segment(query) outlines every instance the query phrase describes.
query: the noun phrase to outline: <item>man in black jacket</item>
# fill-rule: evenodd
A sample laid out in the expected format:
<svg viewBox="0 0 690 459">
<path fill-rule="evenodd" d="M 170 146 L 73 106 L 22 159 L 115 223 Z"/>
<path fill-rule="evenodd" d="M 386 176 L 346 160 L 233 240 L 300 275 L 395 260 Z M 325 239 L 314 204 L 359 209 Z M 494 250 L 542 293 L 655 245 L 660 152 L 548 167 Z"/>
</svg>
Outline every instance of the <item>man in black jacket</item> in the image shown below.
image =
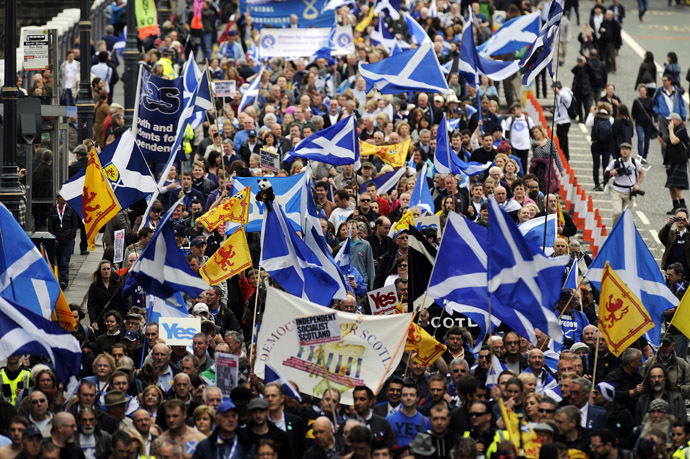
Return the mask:
<svg viewBox="0 0 690 459">
<path fill-rule="evenodd" d="M 356 386 L 353 391 L 353 403 L 356 414 L 354 418 L 370 429 L 376 440 L 380 440 L 390 447 L 397 445 L 397 439 L 393 430 L 389 423 L 385 418 L 375 415 L 372 408 L 375 402 L 375 396 L 372 390 L 366 386 Z M 344 428 L 344 422 L 338 432 L 342 435 Z"/>
<path fill-rule="evenodd" d="M 74 247 L 74 240 L 81 221 L 75 210 L 71 208 L 64 198 L 58 194 L 56 204 L 51 208 L 48 219 L 48 231 L 55 236 L 56 242 L 56 256 L 60 286 L 63 290 L 67 288 L 69 281 L 69 265 Z"/>
<path fill-rule="evenodd" d="M 264 399 L 268 403 L 269 415 L 268 419 L 277 427 L 287 434 L 290 450 L 296 452 L 304 451 L 305 428 L 304 421 L 299 416 L 285 411 L 284 406 L 285 397 L 282 387 L 276 383 L 267 383 L 264 388 Z"/>
</svg>

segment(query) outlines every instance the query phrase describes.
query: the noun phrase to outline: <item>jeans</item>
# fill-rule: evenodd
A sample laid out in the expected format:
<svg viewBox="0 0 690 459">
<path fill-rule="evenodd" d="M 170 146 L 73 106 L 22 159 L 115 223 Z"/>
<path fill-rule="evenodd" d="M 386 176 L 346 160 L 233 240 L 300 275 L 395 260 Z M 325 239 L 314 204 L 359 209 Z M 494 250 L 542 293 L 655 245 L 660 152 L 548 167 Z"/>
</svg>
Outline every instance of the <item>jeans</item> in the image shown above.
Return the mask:
<svg viewBox="0 0 690 459">
<path fill-rule="evenodd" d="M 638 154 L 644 158 L 647 159 L 650 144 L 651 136 L 653 129 L 653 125 L 647 126 L 641 126 L 638 124 L 636 124 L 636 128 L 638 148 Z"/>
<path fill-rule="evenodd" d="M 561 149 L 566 159 L 569 161 L 569 153 L 568 134 L 571 124 L 571 123 L 556 124 L 556 135 L 558 138 Z"/>
<path fill-rule="evenodd" d="M 69 281 L 69 265 L 74 246 L 74 239 L 67 239 L 65 240 L 58 240 L 56 246 L 56 255 L 59 279 L 59 282 L 67 284 Z"/>
<path fill-rule="evenodd" d="M 213 41 L 213 33 L 202 33 L 202 51 L 205 59 L 210 60 L 212 59 Z"/>
<path fill-rule="evenodd" d="M 638 0 L 638 15 L 641 20 L 648 8 L 648 0 Z"/>
<path fill-rule="evenodd" d="M 74 106 L 76 105 L 75 100 L 72 93 L 72 89 L 65 89 L 64 95 L 65 105 L 70 106 Z"/>
</svg>

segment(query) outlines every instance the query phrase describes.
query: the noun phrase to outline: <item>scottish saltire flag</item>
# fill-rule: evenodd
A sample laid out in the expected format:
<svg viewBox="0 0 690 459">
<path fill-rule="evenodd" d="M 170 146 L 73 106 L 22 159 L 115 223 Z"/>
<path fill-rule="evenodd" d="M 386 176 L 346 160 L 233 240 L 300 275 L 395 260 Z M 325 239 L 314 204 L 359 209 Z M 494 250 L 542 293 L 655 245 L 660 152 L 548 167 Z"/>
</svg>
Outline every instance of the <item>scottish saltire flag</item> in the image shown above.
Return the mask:
<svg viewBox="0 0 690 459">
<path fill-rule="evenodd" d="M 538 38 L 530 45 L 528 50 L 519 62 L 519 66 L 523 71 L 523 76 L 522 83 L 526 85 L 531 83 L 538 74 L 549 64 L 549 73 L 553 76 L 553 72 L 551 72 L 550 64 L 556 49 L 554 42 L 557 36 L 563 12 L 563 0 L 553 0 L 550 7 L 547 20 L 541 27 Z M 525 72 L 525 67 L 532 59 L 536 55 L 537 57 L 528 69 Z"/>
<path fill-rule="evenodd" d="M 129 269 L 129 277 L 123 289 L 122 296 L 126 297 L 130 295 L 137 284 L 142 287 L 147 294 L 172 302 L 176 301 L 175 294 L 181 292 L 186 293 L 193 298 L 197 298 L 201 292 L 210 288 L 204 280 L 189 267 L 185 255 L 177 246 L 170 221 L 173 212 L 181 200 L 172 206 L 157 226 L 150 241 L 143 250 L 137 260 Z"/>
<path fill-rule="evenodd" d="M 449 74 L 452 68 L 453 62 L 453 60 L 450 60 L 440 66 L 442 71 L 445 75 Z"/>
<path fill-rule="evenodd" d="M 491 319 L 491 328 L 500 326 L 501 322 L 497 317 L 493 316 L 489 317 L 488 310 L 480 307 L 457 303 L 455 302 L 449 301 L 445 304 L 445 308 L 448 313 L 457 312 L 463 315 L 475 323 L 480 330 L 476 337 L 474 351 L 476 354 L 481 349 L 488 334 L 489 328 L 489 319 Z"/>
<path fill-rule="evenodd" d="M 510 305 L 529 319 L 533 326 L 557 341 L 562 341 L 563 333 L 553 309 L 559 299 L 563 272 L 571 257 L 566 256 L 547 257 L 540 248 L 524 238 L 512 219 L 500 206 L 494 198 L 490 196 L 489 203 L 488 259 L 488 288 L 493 298 Z"/>
<path fill-rule="evenodd" d="M 335 124 L 319 131 L 302 140 L 284 157 L 284 161 L 289 161 L 294 157 L 299 157 L 334 165 L 339 165 L 352 164 L 359 161 L 360 152 L 359 141 L 357 134 L 357 123 L 355 115 L 340 120 Z"/>
<path fill-rule="evenodd" d="M 356 6 L 356 0 L 327 0 L 324 5 L 321 11 L 336 10 L 343 6 L 350 5 Z"/>
<path fill-rule="evenodd" d="M 262 66 L 257 75 L 253 80 L 247 89 L 243 94 L 238 108 L 238 114 L 242 112 L 246 107 L 248 105 L 254 104 L 259 94 L 259 87 L 264 67 Z"/>
<path fill-rule="evenodd" d="M 577 289 L 578 283 L 579 269 L 578 264 L 576 260 L 573 260 L 572 266 L 564 283 L 563 288 L 569 288 L 574 290 Z"/>
<path fill-rule="evenodd" d="M 105 175 L 108 180 L 121 207 L 126 208 L 149 195 L 157 190 L 156 184 L 140 149 L 135 141 L 135 137 L 131 130 L 127 130 L 122 136 L 104 148 L 99 156 Z M 83 218 L 82 201 L 84 179 L 86 168 L 84 168 L 63 184 L 60 193 L 81 218 Z"/>
<path fill-rule="evenodd" d="M 314 252 L 297 236 L 279 203 L 274 202 L 271 209 L 266 212 L 262 232 L 262 251 L 260 264 L 283 289 L 291 294 L 323 306 L 328 306 L 340 287 L 339 283 L 327 273 Z"/>
<path fill-rule="evenodd" d="M 58 281 L 40 252 L 8 209 L 0 202 L 0 295 L 10 300 L 20 303 L 26 308 L 43 317 L 50 319 L 54 306 L 60 295 L 60 289 Z"/>
<path fill-rule="evenodd" d="M 60 380 L 66 385 L 72 376 L 79 374 L 81 367 L 81 360 L 82 354 L 80 345 L 74 336 L 65 330 L 58 324 L 5 297 L 0 295 L 0 360 L 4 360 L 14 355 L 32 355 L 49 357 Z"/>
<path fill-rule="evenodd" d="M 612 229 L 584 276 L 598 289 L 600 289 L 604 266 L 607 260 L 610 266 L 627 286 L 644 305 L 656 325 L 646 333 L 652 344 L 659 345 L 663 320 L 662 315 L 665 310 L 678 306 L 679 300 L 667 287 L 658 265 L 636 228 L 630 210 L 626 208 Z"/>
<path fill-rule="evenodd" d="M 432 215 L 435 213 L 435 208 L 433 199 L 426 177 L 428 164 L 424 164 L 423 168 L 418 175 L 416 180 L 415 187 L 411 195 L 409 208 L 416 206 L 420 207 L 422 211 Z"/>
<path fill-rule="evenodd" d="M 495 354 L 492 354 L 492 360 L 491 365 L 487 374 L 486 387 L 490 389 L 494 386 L 498 384 L 498 379 L 501 372 L 506 370 L 507 368 L 498 358 Z"/>
<path fill-rule="evenodd" d="M 539 34 L 539 28 L 540 22 L 539 13 L 531 13 L 531 14 L 519 16 L 505 22 L 488 40 L 477 47 L 478 52 L 482 55 L 487 56 L 494 56 L 511 53 L 518 51 L 534 42 Z"/>
<path fill-rule="evenodd" d="M 436 300 L 447 300 L 455 310 L 454 302 L 465 308 L 473 306 L 485 311 L 484 322 L 479 326 L 487 330 L 489 326 L 488 309 L 487 257 L 488 232 L 486 228 L 470 221 L 456 213 L 450 212 L 429 282 L 428 296 Z M 519 334 L 533 343 L 537 342 L 535 331 L 529 319 L 523 314 L 513 308 L 510 303 L 506 304 L 492 297 L 491 307 L 492 317 L 504 322 Z M 479 324 L 481 317 L 474 315 L 473 320 Z M 460 309 L 455 309 L 464 314 Z"/>
<path fill-rule="evenodd" d="M 430 6 L 428 10 L 429 17 L 434 18 L 436 18 L 438 15 L 437 9 L 436 0 L 431 0 L 430 2 Z"/>
<path fill-rule="evenodd" d="M 412 91 L 448 93 L 449 89 L 446 81 L 431 43 L 426 43 L 415 49 L 403 52 L 386 58 L 379 62 L 371 64 L 359 64 L 360 75 L 366 80 L 366 91 L 369 92 L 373 89 L 377 89 L 383 94 L 393 94 Z"/>
<path fill-rule="evenodd" d="M 113 51 L 118 53 L 121 57 L 123 57 L 123 53 L 126 45 L 126 40 L 127 26 L 125 26 L 117 41 L 114 43 L 113 47 Z"/>
<path fill-rule="evenodd" d="M 469 176 L 474 176 L 486 170 L 491 166 L 491 161 L 484 164 L 472 161 L 466 162 L 460 159 L 452 150 L 449 142 L 448 125 L 444 114 L 437 131 L 437 141 L 436 148 L 434 152 L 434 167 L 437 173 L 446 174 L 450 173 L 455 174 L 465 174 Z"/>
<path fill-rule="evenodd" d="M 199 84 L 199 80 L 202 73 L 194 59 L 190 59 L 184 64 L 182 76 L 184 85 L 183 102 L 185 106 L 186 106 Z M 205 111 L 196 111 L 193 115 L 190 125 L 191 129 L 195 129 L 203 123 L 205 119 Z"/>
<path fill-rule="evenodd" d="M 247 52 L 246 51 L 245 57 L 247 60 L 251 58 L 252 59 L 256 62 L 259 62 L 260 58 L 259 53 L 259 48 L 256 43 L 252 40 Z"/>
<path fill-rule="evenodd" d="M 552 248 L 557 236 L 557 214 L 551 214 L 545 217 L 536 217 L 518 225 L 520 231 L 524 238 L 530 241 L 544 250 L 548 248 Z"/>
<path fill-rule="evenodd" d="M 203 72 L 200 81 L 189 97 L 180 116 L 174 142 L 171 149 L 164 168 L 159 179 L 157 189 L 150 200 L 144 215 L 147 223 L 151 208 L 159 195 L 159 190 L 163 188 L 173 164 L 178 163 L 184 159 L 184 152 L 181 146 L 186 127 L 194 120 L 195 113 L 199 112 L 203 113 L 214 108 L 213 99 L 211 95 L 208 72 Z"/>
<path fill-rule="evenodd" d="M 474 43 L 474 39 L 471 26 L 466 26 L 463 31 L 460 48 L 460 54 L 458 63 L 459 71 L 467 83 L 476 87 L 479 83 L 479 79 L 478 75 L 485 75 L 495 81 L 501 81 L 515 74 L 520 68 L 517 61 L 497 61 L 484 58 L 479 55 Z M 470 11 L 467 24 L 472 25 L 472 15 Z"/>
<path fill-rule="evenodd" d="M 387 15 L 394 20 L 399 20 L 400 16 L 399 12 L 401 5 L 401 0 L 375 0 L 374 5 L 374 13 L 379 13 L 383 12 Z M 381 16 L 379 20 L 383 19 Z"/>
<path fill-rule="evenodd" d="M 302 200 L 304 185 L 308 179 L 307 173 L 303 172 L 297 175 L 286 177 L 235 177 L 232 182 L 232 187 L 230 195 L 234 195 L 241 190 L 249 186 L 251 190 L 249 222 L 245 229 L 247 233 L 261 231 L 266 208 L 265 203 L 256 200 L 256 195 L 260 190 L 258 184 L 262 179 L 266 179 L 271 183 L 275 196 L 275 202 L 280 203 L 288 219 L 291 223 L 295 231 L 302 231 Z M 225 230 L 230 234 L 235 226 L 230 226 Z"/>
<path fill-rule="evenodd" d="M 369 183 L 375 183 L 377 186 L 377 193 L 387 193 L 391 190 L 396 187 L 401 177 L 405 174 L 406 169 L 405 165 L 391 172 L 387 173 L 375 178 L 365 182 L 360 186 L 360 193 L 366 192 L 366 185 Z"/>
<path fill-rule="evenodd" d="M 377 26 L 370 35 L 370 39 L 374 45 L 380 44 L 390 55 L 398 54 L 402 49 L 410 49 L 410 45 L 397 39 L 386 27 L 382 17 L 380 17 Z"/>
<path fill-rule="evenodd" d="M 344 274 L 348 273 L 350 269 L 351 259 L 351 226 L 348 229 L 349 232 L 347 240 L 343 243 L 340 249 L 335 258 L 335 262 L 338 267 Z"/>
<path fill-rule="evenodd" d="M 403 11 L 403 17 L 404 17 L 408 33 L 415 43 L 419 45 L 426 43 L 432 43 L 430 38 L 422 26 L 411 16 L 407 13 Z"/>
<path fill-rule="evenodd" d="M 146 295 L 147 313 L 147 319 L 149 323 L 153 322 L 158 323 L 161 317 L 172 317 L 185 318 L 189 316 L 184 300 L 180 292 L 174 293 L 174 301 L 167 301 L 152 295 Z"/>
<path fill-rule="evenodd" d="M 279 369 L 269 362 L 265 362 L 264 381 L 265 384 L 273 382 L 279 384 L 283 389 L 284 395 L 288 396 L 301 402 L 301 398 L 298 392 L 296 392 L 285 376 L 279 371 Z"/>
</svg>

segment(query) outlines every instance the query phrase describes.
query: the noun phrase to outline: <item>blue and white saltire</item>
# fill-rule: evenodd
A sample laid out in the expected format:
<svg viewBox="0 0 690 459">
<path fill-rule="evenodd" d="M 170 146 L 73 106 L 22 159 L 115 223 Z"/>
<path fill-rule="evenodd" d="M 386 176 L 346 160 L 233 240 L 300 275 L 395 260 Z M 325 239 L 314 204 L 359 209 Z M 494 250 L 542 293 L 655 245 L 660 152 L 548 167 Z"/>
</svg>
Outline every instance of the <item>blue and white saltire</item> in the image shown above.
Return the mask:
<svg viewBox="0 0 690 459">
<path fill-rule="evenodd" d="M 407 28 L 408 34 L 416 44 L 420 45 L 426 43 L 431 43 L 431 39 L 427 33 L 424 29 L 412 16 L 405 12 L 403 12 L 403 16 L 405 20 Z"/>
<path fill-rule="evenodd" d="M 312 134 L 298 143 L 284 158 L 284 161 L 290 161 L 295 157 L 299 157 L 334 165 L 343 165 L 356 163 L 359 159 L 360 153 L 360 148 L 357 133 L 357 122 L 355 116 L 349 116 L 338 121 L 336 124 Z"/>
<path fill-rule="evenodd" d="M 450 91 L 431 43 L 426 43 L 415 49 L 402 52 L 384 59 L 379 62 L 370 64 L 359 64 L 360 75 L 366 80 L 366 92 L 376 89 L 383 94 L 394 94 L 413 91 L 446 93 Z"/>
<path fill-rule="evenodd" d="M 551 214 L 545 217 L 536 217 L 518 225 L 518 227 L 522 235 L 528 240 L 545 250 L 549 248 L 552 248 L 557 236 L 557 214 Z"/>
<path fill-rule="evenodd" d="M 500 326 L 501 322 L 496 316 L 489 317 L 488 310 L 480 307 L 457 303 L 455 302 L 449 301 L 444 305 L 447 312 L 452 313 L 452 311 L 462 314 L 476 324 L 479 329 L 475 342 L 475 346 L 473 350 L 475 353 L 480 351 L 483 345 L 489 331 L 489 319 L 491 319 L 492 328 Z"/>
<path fill-rule="evenodd" d="M 259 87 L 261 80 L 261 76 L 265 67 L 262 66 L 256 76 L 251 83 L 247 89 L 243 94 L 238 108 L 238 114 L 242 112 L 246 107 L 246 106 L 254 104 L 258 97 L 259 93 Z"/>
<path fill-rule="evenodd" d="M 523 73 L 522 83 L 526 85 L 530 84 L 543 69 L 551 63 L 554 54 L 556 50 L 555 42 L 557 37 L 563 12 L 563 6 L 564 0 L 552 0 L 548 15 L 548 19 L 542 26 L 540 30 L 539 35 L 519 62 L 520 68 L 524 70 L 525 66 L 530 62 L 536 53 L 537 57 L 526 72 Z M 549 70 L 552 76 L 551 68 L 549 66 Z"/>
<path fill-rule="evenodd" d="M 445 63 L 441 65 L 441 69 L 444 74 L 447 75 L 449 74 L 452 68 L 453 62 L 453 60 L 450 60 Z"/>
<path fill-rule="evenodd" d="M 52 322 L 48 319 L 5 297 L 0 295 L 0 360 L 4 360 L 14 355 L 32 355 L 49 357 L 60 380 L 66 385 L 71 377 L 80 373 L 82 352 L 79 343 L 73 335 L 64 329 L 56 322 Z"/>
<path fill-rule="evenodd" d="M 449 174 L 447 173 L 458 174 L 462 173 L 470 176 L 474 176 L 486 170 L 491 166 L 491 161 L 484 164 L 472 161 L 466 162 L 460 159 L 452 150 L 450 146 L 448 131 L 448 125 L 444 114 L 437 131 L 437 143 L 434 155 L 434 167 L 436 171 L 441 174 Z M 449 159 L 451 163 L 449 168 Z"/>
<path fill-rule="evenodd" d="M 388 30 L 382 17 L 380 17 L 377 26 L 370 35 L 370 39 L 374 45 L 379 44 L 391 55 L 397 54 L 403 50 L 407 50 L 410 49 L 410 45 L 405 42 L 398 39 Z"/>
<path fill-rule="evenodd" d="M 128 130 L 117 139 L 102 150 L 99 157 L 106 176 L 121 207 L 126 208 L 157 191 L 156 183 L 131 130 Z M 84 168 L 63 184 L 60 193 L 81 218 L 83 218 L 82 201 L 84 178 L 86 168 Z"/>
<path fill-rule="evenodd" d="M 564 283 L 562 288 L 569 288 L 574 290 L 577 289 L 578 283 L 579 269 L 578 264 L 576 260 L 573 260 L 572 266 Z"/>
<path fill-rule="evenodd" d="M 114 43 L 113 48 L 113 52 L 117 52 L 120 56 L 121 57 L 123 57 L 124 50 L 126 45 L 126 40 L 127 26 L 125 26 L 121 34 L 118 38 L 118 40 Z"/>
<path fill-rule="evenodd" d="M 487 388 L 491 389 L 493 386 L 498 384 L 498 379 L 501 373 L 507 369 L 507 368 L 498 358 L 494 353 L 492 359 L 491 365 L 488 371 L 487 376 L 486 382 L 485 384 Z"/>
<path fill-rule="evenodd" d="M 635 226 L 630 210 L 626 208 L 616 223 L 584 275 L 595 288 L 600 289 L 604 266 L 606 261 L 632 292 L 645 306 L 656 326 L 647 332 L 649 341 L 655 345 L 659 344 L 664 311 L 677 306 L 680 301 L 667 287 L 658 265 Z"/>
<path fill-rule="evenodd" d="M 485 75 L 495 81 L 502 81 L 518 72 L 520 68 L 517 61 L 497 61 L 484 58 L 479 55 L 475 46 L 472 30 L 472 16 L 470 12 L 468 20 L 462 34 L 458 66 L 459 71 L 467 83 L 475 88 L 479 83 L 479 79 L 478 75 Z"/>
<path fill-rule="evenodd" d="M 411 195 L 409 209 L 416 206 L 422 209 L 423 213 L 425 212 L 431 215 L 433 215 L 435 211 L 434 201 L 426 178 L 428 164 L 424 164 L 423 168 L 418 175 L 416 180 L 415 187 Z"/>
<path fill-rule="evenodd" d="M 184 318 L 189 317 L 189 312 L 188 312 L 182 295 L 178 292 L 173 295 L 175 299 L 174 301 L 169 301 L 150 295 L 146 295 L 147 313 L 147 319 L 149 323 L 153 322 L 158 323 L 160 318 L 171 317 Z"/>
<path fill-rule="evenodd" d="M 284 210 L 295 231 L 302 231 L 302 198 L 304 186 L 308 179 L 306 171 L 296 175 L 287 177 L 235 177 L 232 182 L 231 196 L 245 188 L 250 187 L 250 195 L 249 222 L 245 229 L 247 233 L 261 231 L 265 213 L 266 213 L 266 207 L 264 203 L 256 200 L 256 195 L 260 190 L 257 183 L 263 179 L 267 179 L 270 182 L 275 194 L 275 202 L 280 203 Z M 231 232 L 237 225 L 231 226 L 226 231 Z"/>
<path fill-rule="evenodd" d="M 170 221 L 173 211 L 182 201 L 182 199 L 172 206 L 157 226 L 150 241 L 143 250 L 137 260 L 129 269 L 129 277 L 123 289 L 122 296 L 126 298 L 137 285 L 141 286 L 147 294 L 175 303 L 175 293 L 183 292 L 194 298 L 198 297 L 200 293 L 208 289 L 209 285 L 189 267 L 185 255 L 177 246 Z"/>
<path fill-rule="evenodd" d="M 184 87 L 183 100 L 184 107 L 187 104 L 199 84 L 199 80 L 202 73 L 194 59 L 189 59 L 185 64 L 183 68 L 183 75 L 182 73 Z M 204 111 L 198 111 L 193 114 L 193 118 L 190 122 L 190 128 L 195 129 L 202 124 L 205 119 L 205 115 Z"/>
<path fill-rule="evenodd" d="M 0 204 L 0 295 L 21 304 L 26 308 L 43 317 L 49 319 L 60 293 L 60 287 L 56 278 L 45 259 L 12 214 L 1 202 Z"/>
<path fill-rule="evenodd" d="M 539 33 L 539 13 L 533 13 L 526 15 L 522 15 L 505 22 L 489 39 L 477 47 L 480 56 L 494 56 L 512 53 L 532 44 L 536 39 Z"/>
<path fill-rule="evenodd" d="M 533 326 L 557 341 L 562 341 L 563 332 L 553 311 L 560 294 L 562 277 L 565 267 L 569 262 L 570 256 L 548 257 L 544 254 L 539 246 L 532 243 L 524 238 L 512 219 L 500 206 L 494 198 L 489 197 L 488 263 L 488 287 L 492 296 L 505 304 L 510 304 L 516 311 L 521 313 L 529 319 Z"/>
<path fill-rule="evenodd" d="M 401 6 L 402 0 L 375 0 L 374 5 L 374 13 L 379 13 L 383 12 L 387 15 L 394 20 L 400 20 L 400 15 L 399 11 Z M 380 21 L 382 18 L 380 16 Z"/>
<path fill-rule="evenodd" d="M 272 364 L 268 362 L 265 362 L 264 384 L 271 383 L 271 382 L 279 384 L 283 389 L 283 394 L 297 400 L 301 402 L 301 398 L 299 394 L 293 387 L 288 380 L 277 367 Z"/>
<path fill-rule="evenodd" d="M 323 9 L 322 7 L 322 12 L 330 10 L 337 10 L 343 6 L 351 5 L 356 6 L 356 0 L 327 0 L 324 4 Z"/>
<path fill-rule="evenodd" d="M 436 0 L 430 0 L 430 5 L 428 11 L 429 17 L 434 18 L 436 18 L 438 15 L 437 9 Z"/>
<path fill-rule="evenodd" d="M 377 193 L 387 193 L 396 187 L 401 177 L 405 174 L 406 166 L 404 166 L 397 169 L 365 182 L 360 186 L 360 193 L 366 192 L 366 187 L 368 183 L 375 183 L 377 186 Z"/>
<path fill-rule="evenodd" d="M 351 236 L 352 228 L 350 225 L 348 228 L 348 236 L 347 240 L 343 243 L 339 251 L 335 257 L 335 262 L 338 267 L 344 275 L 349 272 L 351 263 Z"/>
<path fill-rule="evenodd" d="M 297 235 L 291 226 L 282 208 L 278 202 L 273 202 L 271 210 L 266 211 L 262 232 L 262 250 L 260 264 L 283 289 L 293 295 L 327 307 L 340 287 L 339 282 L 328 274 L 314 252 Z"/>
<path fill-rule="evenodd" d="M 246 51 L 245 57 L 248 61 L 250 58 L 254 60 L 254 62 L 259 62 L 260 58 L 259 53 L 259 48 L 256 43 L 252 40 L 247 52 Z"/>
<path fill-rule="evenodd" d="M 455 309 L 454 303 L 462 305 L 463 308 L 471 306 L 486 311 L 485 322 L 479 326 L 488 329 L 488 313 L 487 252 L 488 232 L 486 228 L 470 221 L 456 213 L 450 213 L 448 218 L 436 259 L 429 281 L 428 296 L 436 300 L 448 300 L 449 304 Z M 491 303 L 492 320 L 496 318 L 508 325 L 520 335 L 536 345 L 537 339 L 534 328 L 526 316 L 512 308 L 511 303 L 506 306 L 498 299 L 492 298 Z M 479 323 L 482 317 L 475 317 L 474 321 Z M 462 259 L 462 263 L 457 262 Z"/>
</svg>

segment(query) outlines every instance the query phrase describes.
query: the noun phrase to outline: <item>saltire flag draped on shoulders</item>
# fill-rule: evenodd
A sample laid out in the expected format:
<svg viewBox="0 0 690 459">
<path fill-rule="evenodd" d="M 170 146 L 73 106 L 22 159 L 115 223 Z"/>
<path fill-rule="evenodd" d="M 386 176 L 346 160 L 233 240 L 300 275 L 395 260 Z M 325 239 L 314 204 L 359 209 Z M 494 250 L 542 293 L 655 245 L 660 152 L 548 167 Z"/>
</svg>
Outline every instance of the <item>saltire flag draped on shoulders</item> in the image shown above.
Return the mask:
<svg viewBox="0 0 690 459">
<path fill-rule="evenodd" d="M 547 257 L 539 246 L 533 244 L 524 238 L 513 221 L 492 196 L 489 200 L 488 262 L 488 284 L 490 293 L 505 304 L 510 304 L 529 318 L 533 326 L 558 341 L 562 340 L 563 333 L 553 309 L 559 298 L 563 273 L 571 257 L 566 256 Z"/>
<path fill-rule="evenodd" d="M 337 254 L 334 258 L 336 264 L 343 274 L 343 275 L 347 275 L 349 273 L 351 262 L 351 240 L 352 226 L 348 226 L 348 237 L 343 243 L 340 249 Z"/>
<path fill-rule="evenodd" d="M 86 232 L 88 246 L 91 251 L 95 251 L 95 239 L 98 231 L 110 221 L 121 209 L 119 204 L 107 179 L 106 179 L 100 163 L 99 158 L 93 147 L 90 152 L 84 180 L 82 200 L 83 220 Z"/>
<path fill-rule="evenodd" d="M 129 296 L 137 284 L 143 288 L 146 293 L 168 301 L 175 301 L 174 293 L 183 292 L 194 298 L 210 286 L 189 267 L 185 255 L 177 246 L 170 221 L 173 211 L 181 203 L 181 199 L 172 206 L 157 226 L 151 239 L 135 262 L 129 269 L 129 277 L 122 291 L 123 298 Z"/>
<path fill-rule="evenodd" d="M 106 177 L 121 207 L 126 208 L 157 190 L 156 183 L 131 130 L 127 130 L 117 139 L 102 150 L 98 156 Z M 60 191 L 61 196 L 65 199 L 81 218 L 83 218 L 82 199 L 86 168 L 84 168 L 64 183 Z"/>
<path fill-rule="evenodd" d="M 299 157 L 334 165 L 339 165 L 352 164 L 359 161 L 360 152 L 359 141 L 357 134 L 357 124 L 355 115 L 340 120 L 335 124 L 319 131 L 302 140 L 285 156 L 284 161 L 290 161 L 294 157 Z"/>
<path fill-rule="evenodd" d="M 465 81 L 472 86 L 479 86 L 478 75 L 485 75 L 491 79 L 497 81 L 502 81 L 518 72 L 520 68 L 517 61 L 496 61 L 484 58 L 479 55 L 475 46 L 472 28 L 472 15 L 470 11 L 469 18 L 463 31 L 460 48 L 459 63 L 458 61 L 459 70 Z"/>
<path fill-rule="evenodd" d="M 405 160 L 407 156 L 409 148 L 411 142 L 411 138 L 397 144 L 377 146 L 360 140 L 360 153 L 363 155 L 373 155 L 378 157 L 383 161 L 396 169 L 401 168 L 405 165 Z"/>
<path fill-rule="evenodd" d="M 0 202 L 0 295 L 16 302 L 20 302 L 24 307 L 45 318 L 49 319 L 61 292 L 59 284 L 49 266 L 38 249 L 8 209 Z"/>
<path fill-rule="evenodd" d="M 366 82 L 366 91 L 370 92 L 373 88 L 384 94 L 394 94 L 414 91 L 427 92 L 448 93 L 449 89 L 434 50 L 432 44 L 426 43 L 415 49 L 399 53 L 372 64 L 359 64 L 360 74 Z"/>
<path fill-rule="evenodd" d="M 545 67 L 549 66 L 549 73 L 553 76 L 550 65 L 557 47 L 557 37 L 563 12 L 564 0 L 552 0 L 549 10 L 547 20 L 542 26 L 540 30 L 539 35 L 519 62 L 519 66 L 523 71 L 522 83 L 526 85 L 531 83 L 536 77 Z M 525 67 L 530 63 L 530 67 L 525 71 Z"/>
<path fill-rule="evenodd" d="M 432 216 L 435 212 L 435 208 L 433 199 L 426 176 L 428 167 L 426 162 L 417 177 L 414 190 L 411 195 L 409 208 L 416 206 L 420 207 L 423 212 L 427 212 Z"/>
<path fill-rule="evenodd" d="M 125 26 L 117 41 L 114 43 L 113 47 L 113 51 L 118 53 L 121 57 L 123 57 L 123 53 L 126 45 L 126 40 L 127 26 Z"/>
<path fill-rule="evenodd" d="M 680 302 L 667 286 L 658 265 L 635 226 L 630 210 L 626 208 L 619 218 L 592 262 L 585 276 L 597 289 L 601 290 L 601 281 L 607 261 L 631 291 L 647 308 L 656 326 L 647 332 L 647 336 L 650 342 L 656 345 L 660 344 L 661 332 L 664 311 L 676 307 Z"/>
<path fill-rule="evenodd" d="M 264 222 L 262 230 L 262 251 L 260 264 L 283 289 L 292 295 L 309 300 L 322 306 L 328 306 L 336 293 L 341 288 L 338 280 L 331 277 L 320 262 L 317 256 L 295 232 L 291 226 L 282 208 L 277 201 L 267 206 L 267 211 L 264 215 Z"/>
<path fill-rule="evenodd" d="M 448 125 L 444 114 L 437 131 L 437 144 L 434 153 L 434 167 L 437 172 L 442 174 L 446 174 L 450 173 L 455 174 L 465 174 L 469 176 L 474 176 L 486 170 L 491 166 L 491 161 L 484 164 L 472 161 L 466 162 L 460 159 L 452 150 L 450 146 L 448 131 Z M 449 167 L 449 159 L 451 163 Z"/>
<path fill-rule="evenodd" d="M 486 41 L 477 47 L 478 52 L 482 55 L 491 56 L 496 56 L 516 52 L 527 46 L 532 44 L 536 39 L 539 33 L 540 17 L 540 13 L 536 12 L 530 14 L 518 16 L 507 21 Z"/>
<path fill-rule="evenodd" d="M 14 355 L 29 355 L 49 357 L 60 380 L 67 386 L 70 377 L 77 375 L 81 370 L 81 362 L 82 354 L 80 345 L 76 338 L 57 324 L 9 299 L 0 295 L 0 360 L 4 360 Z"/>
<path fill-rule="evenodd" d="M 387 193 L 391 190 L 396 187 L 400 179 L 405 173 L 407 167 L 401 167 L 396 170 L 381 175 L 373 179 L 367 181 L 363 183 L 360 187 L 360 193 L 366 192 L 367 184 L 370 183 L 375 183 L 377 187 L 377 193 Z"/>
<path fill-rule="evenodd" d="M 450 213 L 444 231 L 429 283 L 428 296 L 437 300 L 448 300 L 448 307 L 472 318 L 484 330 L 489 330 L 490 324 L 488 314 L 488 288 L 487 273 L 488 257 L 487 253 L 488 230 L 484 227 L 468 220 L 457 213 Z M 537 340 L 534 327 L 527 316 L 519 310 L 513 308 L 510 302 L 506 305 L 497 298 L 491 297 L 491 315 L 508 325 L 521 336 L 536 344 Z M 478 314 L 474 307 L 486 312 L 484 316 Z"/>
</svg>

